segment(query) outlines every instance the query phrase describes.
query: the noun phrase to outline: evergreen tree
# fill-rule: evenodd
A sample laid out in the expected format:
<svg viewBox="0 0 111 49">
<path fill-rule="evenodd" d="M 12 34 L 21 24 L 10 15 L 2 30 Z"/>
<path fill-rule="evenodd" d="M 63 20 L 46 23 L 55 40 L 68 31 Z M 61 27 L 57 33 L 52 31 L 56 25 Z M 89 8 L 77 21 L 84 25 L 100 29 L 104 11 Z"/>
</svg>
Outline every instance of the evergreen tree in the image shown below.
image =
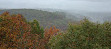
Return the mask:
<svg viewBox="0 0 111 49">
<path fill-rule="evenodd" d="M 43 38 L 44 34 L 43 36 L 44 32 L 43 28 L 41 28 L 37 20 L 33 20 L 33 22 L 30 22 L 32 30 L 31 33 L 40 35 L 41 38 Z"/>
</svg>

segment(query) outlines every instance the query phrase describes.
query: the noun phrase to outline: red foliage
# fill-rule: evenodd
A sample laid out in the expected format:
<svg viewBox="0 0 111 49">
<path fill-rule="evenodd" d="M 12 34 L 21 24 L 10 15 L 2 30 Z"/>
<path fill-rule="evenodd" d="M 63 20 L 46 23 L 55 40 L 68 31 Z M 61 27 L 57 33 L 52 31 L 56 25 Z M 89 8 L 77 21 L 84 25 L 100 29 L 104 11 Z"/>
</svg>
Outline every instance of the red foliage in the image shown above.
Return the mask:
<svg viewBox="0 0 111 49">
<path fill-rule="evenodd" d="M 52 35 L 53 36 L 57 34 L 58 31 L 59 33 L 59 29 L 56 29 L 55 25 L 54 27 L 50 27 L 49 29 L 45 29 L 44 38 L 40 39 L 40 36 L 37 34 L 32 34 L 31 31 L 32 30 L 30 25 L 26 22 L 24 17 L 23 16 L 19 14 L 15 15 L 10 15 L 9 12 L 4 12 L 4 13 L 0 15 L 0 49 L 25 49 L 23 48 L 30 49 L 46 49 L 47 45 L 48 42 Z"/>
<path fill-rule="evenodd" d="M 0 49 L 1 47 L 10 48 L 26 48 L 33 47 L 35 42 L 37 42 L 37 39 L 36 41 L 37 38 L 34 38 L 38 36 L 39 35 L 34 35 L 30 33 L 31 29 L 29 24 L 25 22 L 23 16 L 19 14 L 14 16 L 9 15 L 9 12 L 6 12 L 2 14 L 1 13 L 0 17 L 2 20 L 0 23 Z"/>
<path fill-rule="evenodd" d="M 59 34 L 57 32 L 61 31 L 54 26 L 52 27 L 48 28 L 50 29 L 45 29 L 44 37 L 43 41 L 45 46 L 46 44 L 47 46 L 47 42 L 48 43 L 50 38 L 53 36 Z"/>
<path fill-rule="evenodd" d="M 59 29 L 58 29 L 54 26 L 52 27 L 48 28 L 50 29 L 45 29 L 45 33 L 44 34 L 45 38 L 50 38 L 52 36 L 57 34 L 58 31 L 59 33 Z"/>
</svg>

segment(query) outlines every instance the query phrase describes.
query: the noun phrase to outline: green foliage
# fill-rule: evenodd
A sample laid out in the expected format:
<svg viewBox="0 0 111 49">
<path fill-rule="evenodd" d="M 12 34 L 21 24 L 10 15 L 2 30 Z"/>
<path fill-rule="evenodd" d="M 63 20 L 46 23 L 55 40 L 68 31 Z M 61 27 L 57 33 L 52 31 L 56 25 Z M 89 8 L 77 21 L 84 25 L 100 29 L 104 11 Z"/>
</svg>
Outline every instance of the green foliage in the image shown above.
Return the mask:
<svg viewBox="0 0 111 49">
<path fill-rule="evenodd" d="M 58 35 L 51 38 L 49 42 L 49 45 L 51 49 L 111 49 L 111 23 L 105 22 L 107 23 L 102 24 L 98 24 L 94 23 L 91 22 L 86 19 L 84 19 L 84 20 L 81 24 L 77 25 L 70 25 L 67 33 L 63 33 L 62 35 Z"/>
<path fill-rule="evenodd" d="M 67 29 L 68 23 L 69 20 L 67 19 L 65 14 L 61 12 L 50 12 L 41 10 L 29 9 L 9 9 L 5 10 L 1 10 L 0 13 L 5 12 L 3 11 L 7 11 L 11 13 L 12 14 L 18 14 L 18 13 L 23 15 L 26 19 L 28 22 L 29 20 L 29 22 L 34 20 L 35 18 L 39 23 L 40 21 L 40 26 L 43 26 L 43 28 L 47 28 L 46 27 L 50 28 L 51 26 L 55 26 L 60 29 L 65 30 Z"/>
<path fill-rule="evenodd" d="M 44 34 L 43 36 L 44 31 L 43 28 L 40 27 L 38 21 L 37 20 L 33 20 L 33 22 L 30 22 L 32 30 L 31 33 L 40 35 L 43 39 Z"/>
<path fill-rule="evenodd" d="M 85 19 L 80 23 L 82 24 L 73 24 L 75 25 L 70 24 L 67 32 L 65 33 L 58 33 L 59 31 L 60 30 L 55 27 L 56 26 L 52 27 L 48 28 L 50 29 L 45 29 L 45 32 L 43 28 L 41 28 L 37 20 L 33 20 L 33 22 L 29 22 L 28 24 L 24 17 L 20 14 L 18 14 L 10 15 L 9 12 L 4 12 L 6 13 L 0 14 L 0 48 L 3 49 L 22 49 L 20 48 L 26 49 L 24 48 L 29 49 L 111 49 L 111 23 L 107 22 L 106 22 L 102 24 L 95 23 L 88 21 L 90 20 Z M 55 21 L 57 24 L 59 23 Z"/>
<path fill-rule="evenodd" d="M 2 20 L 4 19 L 0 18 L 0 22 L 4 21 Z"/>
</svg>

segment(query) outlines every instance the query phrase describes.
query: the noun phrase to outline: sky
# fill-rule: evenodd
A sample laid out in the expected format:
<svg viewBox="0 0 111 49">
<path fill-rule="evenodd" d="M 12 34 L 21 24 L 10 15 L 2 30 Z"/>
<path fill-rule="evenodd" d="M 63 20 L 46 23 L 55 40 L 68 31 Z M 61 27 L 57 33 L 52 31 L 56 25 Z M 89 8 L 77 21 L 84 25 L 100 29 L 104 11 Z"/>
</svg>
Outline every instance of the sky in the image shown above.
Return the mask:
<svg viewBox="0 0 111 49">
<path fill-rule="evenodd" d="M 50 8 L 55 9 L 70 10 L 74 10 L 89 11 L 104 12 L 111 12 L 111 0 L 0 0 L 0 8 L 6 8 L 4 9 L 12 8 L 10 9 L 17 8 L 30 8 L 34 9 L 39 8 Z"/>
<path fill-rule="evenodd" d="M 104 12 L 108 13 L 111 13 L 111 0 L 0 0 L 0 8 L 5 9 L 19 9 L 23 8 L 30 9 L 39 9 L 37 8 L 41 9 L 39 8 L 46 9 L 59 9 L 64 10 L 68 12 L 75 13 L 73 12 L 78 11 L 76 13 L 80 12 L 79 13 L 79 14 L 86 13 L 85 17 L 86 16 L 88 15 L 92 20 L 93 21 L 99 21 L 103 20 L 106 15 L 104 13 Z M 92 13 L 93 15 L 92 16 L 89 14 L 90 15 L 86 14 L 90 12 L 94 12 L 97 13 L 101 12 L 100 13 L 102 12 L 104 14 L 99 14 L 97 15 L 93 13 Z M 101 15 L 105 15 L 105 16 L 102 17 Z M 111 14 L 107 14 L 109 15 Z M 98 16 L 100 17 L 97 17 Z"/>
</svg>

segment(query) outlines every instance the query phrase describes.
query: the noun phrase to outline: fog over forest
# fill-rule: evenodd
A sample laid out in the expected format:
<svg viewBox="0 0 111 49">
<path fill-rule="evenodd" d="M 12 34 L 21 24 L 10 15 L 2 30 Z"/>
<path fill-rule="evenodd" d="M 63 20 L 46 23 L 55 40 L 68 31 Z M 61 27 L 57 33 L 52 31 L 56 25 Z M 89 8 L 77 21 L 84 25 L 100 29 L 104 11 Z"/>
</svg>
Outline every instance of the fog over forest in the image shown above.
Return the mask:
<svg viewBox="0 0 111 49">
<path fill-rule="evenodd" d="M 80 17 L 81 16 L 82 17 L 86 16 L 91 20 L 95 22 L 97 21 L 101 21 L 101 22 L 109 20 L 108 21 L 110 20 L 106 18 L 108 18 L 111 17 L 110 13 L 111 15 L 111 5 L 110 7 L 111 3 L 111 0 L 20 0 L 22 1 L 18 0 L 0 0 L 0 8 L 3 9 L 12 9 L 25 8 L 38 9 L 36 8 L 49 9 L 56 9 L 54 10 L 58 9 L 63 10 L 69 13 L 70 13 L 75 16 Z"/>
</svg>

